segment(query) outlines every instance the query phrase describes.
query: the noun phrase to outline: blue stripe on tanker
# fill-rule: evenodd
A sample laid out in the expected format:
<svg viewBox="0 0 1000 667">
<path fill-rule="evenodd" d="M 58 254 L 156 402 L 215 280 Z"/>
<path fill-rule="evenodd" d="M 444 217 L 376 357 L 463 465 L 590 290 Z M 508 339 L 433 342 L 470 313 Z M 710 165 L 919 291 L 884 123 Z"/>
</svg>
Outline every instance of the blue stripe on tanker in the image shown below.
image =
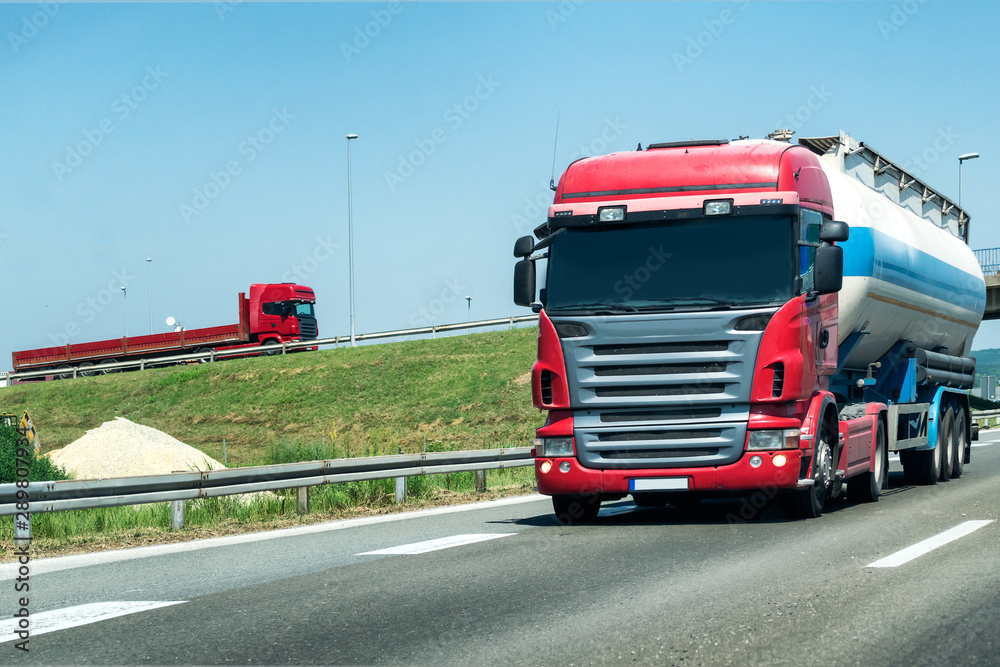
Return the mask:
<svg viewBox="0 0 1000 667">
<path fill-rule="evenodd" d="M 888 235 L 868 227 L 851 227 L 849 240 L 841 244 L 844 250 L 844 277 L 875 277 L 887 282 L 955 305 L 973 312 L 982 313 L 985 307 L 985 288 L 982 279 Z"/>
</svg>

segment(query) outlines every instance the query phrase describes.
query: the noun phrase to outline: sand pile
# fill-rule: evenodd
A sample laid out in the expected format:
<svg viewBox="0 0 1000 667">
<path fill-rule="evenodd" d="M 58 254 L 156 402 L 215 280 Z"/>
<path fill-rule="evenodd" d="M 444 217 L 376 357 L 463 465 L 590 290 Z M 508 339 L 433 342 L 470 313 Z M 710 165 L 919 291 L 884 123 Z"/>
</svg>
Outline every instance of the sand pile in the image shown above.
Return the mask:
<svg viewBox="0 0 1000 667">
<path fill-rule="evenodd" d="M 169 435 L 153 428 L 140 425 L 116 416 L 114 421 L 106 422 L 65 447 L 50 454 L 52 461 L 80 479 L 94 479 L 163 474 L 180 471 L 225 469 L 224 465 L 198 450 L 183 443 Z"/>
</svg>

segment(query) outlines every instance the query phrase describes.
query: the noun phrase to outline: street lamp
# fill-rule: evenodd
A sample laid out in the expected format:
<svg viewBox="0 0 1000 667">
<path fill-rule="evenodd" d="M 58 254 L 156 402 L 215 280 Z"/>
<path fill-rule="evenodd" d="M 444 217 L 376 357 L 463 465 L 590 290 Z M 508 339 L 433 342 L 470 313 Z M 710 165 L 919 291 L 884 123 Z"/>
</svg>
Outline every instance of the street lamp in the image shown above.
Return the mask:
<svg viewBox="0 0 1000 667">
<path fill-rule="evenodd" d="M 350 298 L 350 343 L 353 348 L 355 345 L 355 317 L 354 294 L 353 242 L 352 199 L 351 168 L 351 152 L 350 143 L 352 139 L 357 139 L 358 135 L 349 133 L 346 137 L 348 141 L 348 197 L 349 219 L 349 270 L 350 276 L 349 280 Z"/>
<path fill-rule="evenodd" d="M 468 312 L 467 321 L 471 322 L 471 305 L 472 297 L 470 296 L 465 296 L 466 301 L 467 299 L 468 305 Z"/>
<path fill-rule="evenodd" d="M 124 326 L 125 332 L 124 334 L 127 339 L 128 335 L 128 331 L 127 310 L 127 290 L 125 286 L 120 287 L 123 293 L 124 315 Z"/>
<path fill-rule="evenodd" d="M 959 188 L 959 207 L 961 207 L 962 197 L 962 166 L 964 161 L 972 159 L 975 159 L 979 157 L 979 153 L 969 153 L 959 156 L 959 175 L 960 179 Z"/>
<path fill-rule="evenodd" d="M 147 257 L 146 259 L 147 265 L 147 281 L 148 299 L 149 321 L 149 333 L 152 334 L 153 332 L 152 318 L 151 295 L 151 258 Z"/>
</svg>

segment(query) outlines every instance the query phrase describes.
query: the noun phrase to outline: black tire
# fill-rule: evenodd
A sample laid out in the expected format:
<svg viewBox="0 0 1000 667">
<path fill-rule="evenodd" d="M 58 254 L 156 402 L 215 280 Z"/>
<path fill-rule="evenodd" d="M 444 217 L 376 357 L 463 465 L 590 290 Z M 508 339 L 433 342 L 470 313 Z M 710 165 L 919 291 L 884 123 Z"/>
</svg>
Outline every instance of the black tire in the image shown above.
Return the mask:
<svg viewBox="0 0 1000 667">
<path fill-rule="evenodd" d="M 212 352 L 212 348 L 203 347 L 195 350 L 195 354 L 207 354 Z M 197 360 L 199 364 L 210 363 L 210 358 L 206 358 L 202 359 Z"/>
<path fill-rule="evenodd" d="M 99 371 L 93 370 L 94 362 L 82 362 L 78 368 L 78 376 L 87 377 L 91 377 L 97 375 Z"/>
<path fill-rule="evenodd" d="M 956 442 L 954 435 L 954 414 L 950 409 L 946 411 L 945 417 L 941 424 L 943 427 L 943 435 L 939 429 L 938 440 L 938 445 L 940 448 L 942 437 L 944 438 L 944 447 L 941 453 L 941 467 L 939 481 L 949 481 L 952 477 L 955 454 Z"/>
<path fill-rule="evenodd" d="M 269 339 L 261 345 L 267 346 L 269 348 L 278 348 L 276 349 L 268 349 L 261 352 L 262 356 L 273 356 L 281 354 L 281 349 L 280 344 L 277 340 L 273 339 Z"/>
<path fill-rule="evenodd" d="M 906 460 L 902 459 L 904 467 L 904 473 L 907 477 L 907 483 L 919 485 L 936 485 L 941 477 L 942 459 L 942 454 L 945 447 L 946 435 L 949 431 L 951 420 L 951 412 L 946 412 L 943 419 L 939 423 L 936 447 L 932 450 L 914 451 L 909 453 L 909 466 Z M 912 468 L 912 472 L 907 471 Z"/>
<path fill-rule="evenodd" d="M 848 481 L 848 499 L 854 502 L 877 502 L 887 483 L 888 473 L 888 459 L 886 447 L 886 436 L 883 422 L 879 418 L 876 432 L 875 453 L 874 457 L 875 463 L 875 469 L 864 474 L 854 477 Z"/>
<path fill-rule="evenodd" d="M 553 509 L 559 523 L 563 525 L 571 525 L 575 523 L 582 523 L 592 521 L 597 517 L 600 507 L 600 499 L 595 495 L 557 495 L 552 497 Z"/>
<path fill-rule="evenodd" d="M 67 379 L 73 377 L 73 367 L 67 364 L 56 367 L 53 371 L 54 376 L 58 379 Z"/>
<path fill-rule="evenodd" d="M 951 478 L 956 479 L 961 477 L 964 471 L 964 465 L 968 449 L 970 444 L 966 439 L 966 413 L 964 409 L 960 408 L 956 414 L 952 430 L 953 436 L 953 462 L 951 474 Z"/>
<path fill-rule="evenodd" d="M 793 515 L 798 518 L 817 518 L 822 515 L 828 493 L 834 477 L 834 453 L 828 428 L 823 427 L 814 443 L 811 471 L 812 485 L 802 490 L 794 492 L 790 497 L 790 508 Z"/>
<path fill-rule="evenodd" d="M 119 368 L 112 369 L 104 369 L 100 370 L 100 374 L 111 374 L 120 372 L 122 370 Z M 101 361 L 101 364 L 112 364 L 117 363 L 117 359 L 106 359 Z"/>
</svg>

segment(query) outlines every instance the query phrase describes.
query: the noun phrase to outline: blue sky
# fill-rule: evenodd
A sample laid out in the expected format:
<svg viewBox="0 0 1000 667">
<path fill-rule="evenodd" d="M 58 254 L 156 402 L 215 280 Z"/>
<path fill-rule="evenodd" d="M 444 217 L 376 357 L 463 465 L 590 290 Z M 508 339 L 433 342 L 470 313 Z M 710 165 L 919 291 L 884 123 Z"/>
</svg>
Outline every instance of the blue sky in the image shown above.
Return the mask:
<svg viewBox="0 0 1000 667">
<path fill-rule="evenodd" d="M 122 336 L 124 325 L 121 285 L 126 284 L 130 334 L 148 333 L 150 300 L 154 331 L 165 331 L 167 315 L 192 328 L 236 321 L 236 294 L 255 282 L 297 280 L 315 288 L 322 336 L 348 333 L 347 133 L 357 133 L 352 150 L 357 329 L 360 333 L 466 320 L 469 294 L 473 320 L 527 313 L 511 304 L 512 242 L 545 219 L 556 119 L 560 122 L 555 175 L 577 156 L 635 149 L 636 144 L 688 139 L 756 137 L 789 125 L 801 136 L 827 136 L 844 130 L 902 164 L 919 165 L 921 177 L 953 198 L 958 198 L 958 155 L 975 150 L 983 157 L 965 164 L 963 206 L 971 213 L 973 248 L 1000 247 L 1000 225 L 989 206 L 1000 153 L 997 123 L 1000 3 L 992 2 L 654 2 L 362 3 L 0 4 L 0 107 L 4 158 L 0 163 L 0 251 L 8 285 L 0 360 L 20 349 Z M 975 348 L 1000 347 L 1000 326 L 988 322 L 977 337 Z"/>
</svg>

